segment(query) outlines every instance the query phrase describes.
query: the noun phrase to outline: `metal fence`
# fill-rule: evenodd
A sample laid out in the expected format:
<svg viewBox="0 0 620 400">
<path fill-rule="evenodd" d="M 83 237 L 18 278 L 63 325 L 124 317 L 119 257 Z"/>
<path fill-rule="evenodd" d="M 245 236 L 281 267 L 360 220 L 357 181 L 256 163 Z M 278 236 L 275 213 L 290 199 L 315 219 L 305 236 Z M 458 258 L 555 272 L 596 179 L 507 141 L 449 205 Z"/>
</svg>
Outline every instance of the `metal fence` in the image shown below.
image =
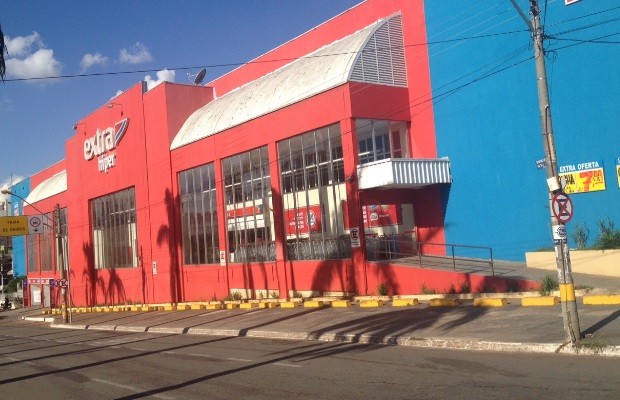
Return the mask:
<svg viewBox="0 0 620 400">
<path fill-rule="evenodd" d="M 457 244 L 423 242 L 415 241 L 411 235 L 401 234 L 394 234 L 390 235 L 366 235 L 366 259 L 370 261 L 377 261 L 399 259 L 415 262 L 421 266 L 444 269 L 449 268 L 455 271 L 464 267 L 471 267 L 490 268 L 491 275 L 495 275 L 493 256 L 493 251 L 491 247 L 463 245 Z"/>
</svg>

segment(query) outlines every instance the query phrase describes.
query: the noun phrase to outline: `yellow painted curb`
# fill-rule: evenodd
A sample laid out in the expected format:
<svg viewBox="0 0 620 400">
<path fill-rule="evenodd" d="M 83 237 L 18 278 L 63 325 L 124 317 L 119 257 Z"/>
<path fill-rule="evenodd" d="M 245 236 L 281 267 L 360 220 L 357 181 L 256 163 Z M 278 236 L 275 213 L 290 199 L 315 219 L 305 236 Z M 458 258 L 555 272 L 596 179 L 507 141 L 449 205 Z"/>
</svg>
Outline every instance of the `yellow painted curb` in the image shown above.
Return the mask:
<svg viewBox="0 0 620 400">
<path fill-rule="evenodd" d="M 324 302 L 322 301 L 305 301 L 304 304 L 304 308 L 320 308 L 324 306 Z"/>
<path fill-rule="evenodd" d="M 616 305 L 620 304 L 620 295 L 592 295 L 588 296 L 583 296 L 583 305 Z"/>
<path fill-rule="evenodd" d="M 163 306 L 163 310 L 166 311 L 173 311 L 177 309 L 177 307 L 173 305 L 165 305 L 167 306 Z"/>
<path fill-rule="evenodd" d="M 442 307 L 446 306 L 449 307 L 458 306 L 459 304 L 459 300 L 455 298 L 434 298 L 429 301 L 430 306 L 437 307 Z"/>
<path fill-rule="evenodd" d="M 139 311 L 141 310 L 141 306 L 133 305 L 129 307 L 129 311 Z"/>
<path fill-rule="evenodd" d="M 344 308 L 352 306 L 350 300 L 334 300 L 336 301 L 332 301 L 331 306 L 335 308 Z"/>
<path fill-rule="evenodd" d="M 240 308 L 243 309 L 251 309 L 259 307 L 257 303 L 242 303 L 241 305 L 240 303 Z"/>
<path fill-rule="evenodd" d="M 239 308 L 239 304 L 235 303 L 230 303 L 226 304 L 226 309 L 232 310 L 230 309 L 235 309 Z"/>
<path fill-rule="evenodd" d="M 178 304 L 176 307 L 177 310 L 182 310 L 180 311 L 189 310 L 190 308 L 190 306 L 186 304 Z"/>
<path fill-rule="evenodd" d="M 218 303 L 213 303 L 215 304 L 210 304 L 206 305 L 206 309 L 209 310 L 220 310 L 222 309 L 222 305 Z"/>
<path fill-rule="evenodd" d="M 286 302 L 282 302 L 280 305 L 281 308 L 294 308 L 298 306 L 300 302 L 296 301 L 284 301 Z"/>
<path fill-rule="evenodd" d="M 278 303 L 276 302 L 263 302 L 259 303 L 259 308 L 263 309 L 268 308 L 276 308 Z"/>
<path fill-rule="evenodd" d="M 365 308 L 379 307 L 383 306 L 383 301 L 381 300 L 364 300 L 360 302 L 360 307 Z"/>
<path fill-rule="evenodd" d="M 506 306 L 507 304 L 507 299 L 505 298 L 477 298 L 475 299 L 474 300 L 474 306 L 481 307 L 497 307 Z"/>
<path fill-rule="evenodd" d="M 394 299 L 392 303 L 393 308 L 394 307 L 398 307 L 417 306 L 418 304 L 418 299 L 412 298 L 414 299 Z"/>
<path fill-rule="evenodd" d="M 559 304 L 559 298 L 555 296 L 543 296 L 539 297 L 526 297 L 522 298 L 522 306 L 553 306 Z"/>
<path fill-rule="evenodd" d="M 200 310 L 205 308 L 207 307 L 203 304 L 192 304 L 189 306 L 191 310 Z"/>
</svg>

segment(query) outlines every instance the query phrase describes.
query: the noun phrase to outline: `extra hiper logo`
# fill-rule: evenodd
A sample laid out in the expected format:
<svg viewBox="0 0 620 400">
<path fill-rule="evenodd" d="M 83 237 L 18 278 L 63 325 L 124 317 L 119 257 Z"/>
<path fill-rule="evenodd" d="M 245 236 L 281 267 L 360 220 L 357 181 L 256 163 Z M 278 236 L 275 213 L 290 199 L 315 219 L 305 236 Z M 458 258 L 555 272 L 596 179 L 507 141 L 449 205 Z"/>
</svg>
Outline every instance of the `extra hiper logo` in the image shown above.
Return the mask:
<svg viewBox="0 0 620 400">
<path fill-rule="evenodd" d="M 109 127 L 104 130 L 97 129 L 96 133 L 93 137 L 89 138 L 84 141 L 84 159 L 89 160 L 96 156 L 99 156 L 116 148 L 116 147 L 126 133 L 129 121 L 129 118 L 125 118 L 114 125 L 114 127 Z"/>
</svg>

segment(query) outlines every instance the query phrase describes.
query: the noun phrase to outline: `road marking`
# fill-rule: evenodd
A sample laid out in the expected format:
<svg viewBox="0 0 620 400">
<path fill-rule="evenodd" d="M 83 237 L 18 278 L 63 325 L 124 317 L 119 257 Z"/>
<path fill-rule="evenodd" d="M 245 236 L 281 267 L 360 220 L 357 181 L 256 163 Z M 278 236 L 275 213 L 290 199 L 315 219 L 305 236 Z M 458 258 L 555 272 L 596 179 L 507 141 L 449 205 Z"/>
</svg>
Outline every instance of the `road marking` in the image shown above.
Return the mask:
<svg viewBox="0 0 620 400">
<path fill-rule="evenodd" d="M 301 368 L 301 365 L 298 365 L 286 363 L 275 362 L 277 363 L 273 363 L 273 365 L 283 366 L 284 367 L 288 367 Z"/>
<path fill-rule="evenodd" d="M 226 359 L 231 361 L 248 362 L 252 362 L 252 360 L 246 359 L 232 358 L 228 358 Z"/>
<path fill-rule="evenodd" d="M 21 359 L 10 357 L 4 357 L 11 361 L 16 362 L 33 366 L 39 366 L 35 363 L 30 361 L 22 361 Z"/>
<path fill-rule="evenodd" d="M 147 349 L 140 348 L 130 347 L 127 349 L 138 351 L 147 351 Z"/>
<path fill-rule="evenodd" d="M 129 390 L 135 393 L 143 392 L 144 391 L 140 389 L 133 386 L 126 385 L 100 379 L 93 378 L 90 380 L 97 382 Z M 151 396 L 153 397 L 168 400 L 172 400 L 175 398 L 173 397 L 163 395 L 155 394 Z"/>
</svg>

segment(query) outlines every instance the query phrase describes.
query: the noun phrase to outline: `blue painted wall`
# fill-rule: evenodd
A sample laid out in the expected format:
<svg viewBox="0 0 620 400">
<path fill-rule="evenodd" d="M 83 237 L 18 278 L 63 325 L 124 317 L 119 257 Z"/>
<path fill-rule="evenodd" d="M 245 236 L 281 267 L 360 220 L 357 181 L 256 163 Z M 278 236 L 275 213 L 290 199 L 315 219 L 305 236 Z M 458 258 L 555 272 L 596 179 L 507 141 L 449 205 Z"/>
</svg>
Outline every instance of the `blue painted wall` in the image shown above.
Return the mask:
<svg viewBox="0 0 620 400">
<path fill-rule="evenodd" d="M 14 275 L 26 276 L 26 259 L 25 236 L 15 236 L 12 238 L 13 244 L 13 263 Z M 30 178 L 27 178 L 13 185 L 10 189 L 13 193 L 24 198 L 28 196 L 30 192 Z M 11 205 L 10 203 L 10 215 L 23 215 L 23 201 L 15 196 L 10 197 Z"/>
<path fill-rule="evenodd" d="M 493 247 L 497 259 L 524 260 L 526 251 L 552 246 L 545 171 L 536 169 L 535 161 L 544 158 L 533 52 L 525 23 L 509 1 L 488 0 L 425 1 L 438 151 L 438 156 L 448 156 L 452 162 L 453 184 L 445 193 L 446 242 Z M 598 235 L 597 221 L 610 218 L 620 227 L 620 192 L 616 168 L 620 152 L 620 37 L 617 21 L 604 23 L 620 17 L 617 0 L 583 0 L 569 7 L 559 0 L 548 2 L 546 14 L 542 0 L 542 12 L 547 34 L 557 38 L 546 41 L 548 78 L 558 165 L 604 160 L 606 191 L 572 194 L 575 216 L 567 226 L 570 246 L 575 246 L 571 236 L 577 223 L 584 224 L 590 230 L 589 245 Z M 617 43 L 585 43 L 581 41 L 615 34 L 600 40 Z M 529 0 L 517 0 L 525 12 L 529 12 Z"/>
</svg>

